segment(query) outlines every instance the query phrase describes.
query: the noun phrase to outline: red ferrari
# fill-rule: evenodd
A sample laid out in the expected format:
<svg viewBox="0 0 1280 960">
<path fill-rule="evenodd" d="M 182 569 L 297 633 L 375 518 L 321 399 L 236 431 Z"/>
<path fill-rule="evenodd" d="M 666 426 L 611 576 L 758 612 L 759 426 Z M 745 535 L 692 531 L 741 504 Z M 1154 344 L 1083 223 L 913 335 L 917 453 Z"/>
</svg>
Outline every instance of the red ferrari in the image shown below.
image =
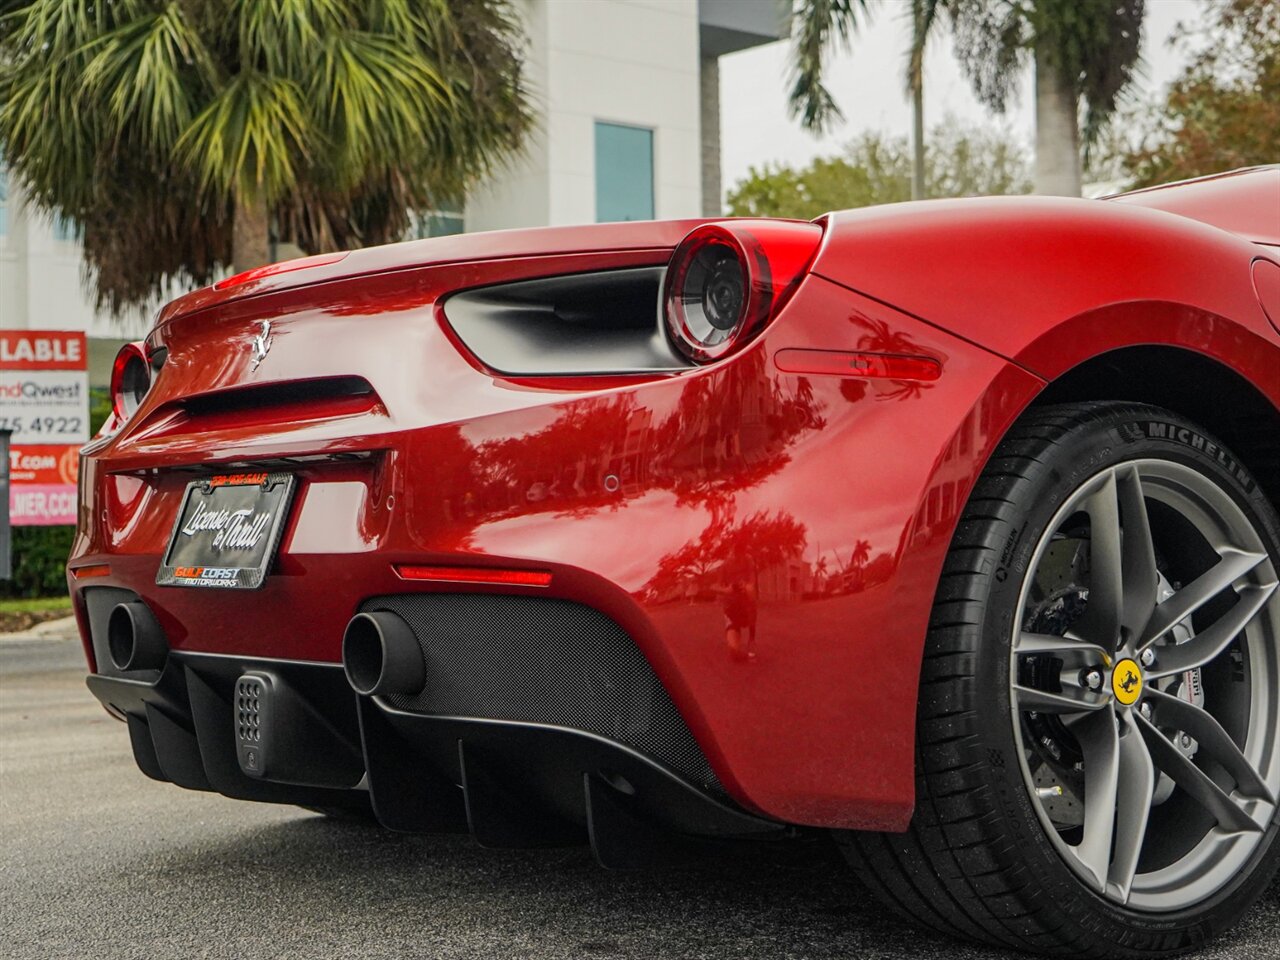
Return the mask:
<svg viewBox="0 0 1280 960">
<path fill-rule="evenodd" d="M 489 847 L 589 842 L 604 866 L 637 867 L 723 841 L 831 831 L 862 879 L 893 908 L 931 928 L 1014 948 L 1070 956 L 1151 957 L 1178 953 L 1232 927 L 1280 867 L 1280 167 L 1267 167 L 1094 201 L 1023 197 L 911 203 L 832 214 L 813 222 L 750 220 L 633 223 L 465 235 L 308 258 L 238 274 L 167 305 L 146 340 L 122 349 L 114 367 L 114 418 L 82 456 L 78 534 L 68 571 L 95 696 L 126 725 L 137 765 L 151 778 L 234 797 L 369 815 L 395 831 L 468 831 Z"/>
</svg>

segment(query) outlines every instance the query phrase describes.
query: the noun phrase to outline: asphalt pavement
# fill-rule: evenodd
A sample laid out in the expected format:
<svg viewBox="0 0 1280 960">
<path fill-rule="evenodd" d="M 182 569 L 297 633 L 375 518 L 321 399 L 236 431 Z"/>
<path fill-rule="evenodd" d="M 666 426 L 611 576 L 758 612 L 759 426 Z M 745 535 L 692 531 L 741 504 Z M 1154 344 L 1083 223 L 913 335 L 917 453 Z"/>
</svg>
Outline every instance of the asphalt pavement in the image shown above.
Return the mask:
<svg viewBox="0 0 1280 960">
<path fill-rule="evenodd" d="M 943 957 L 964 960 L 1015 956 L 966 946 L 905 925 L 882 910 L 827 848 L 755 847 L 681 869 L 632 873 L 602 871 L 585 849 L 530 852 L 486 851 L 464 837 L 405 837 L 360 824 L 331 821 L 301 810 L 233 801 L 149 781 L 134 767 L 123 726 L 105 714 L 85 688 L 79 645 L 53 631 L 24 640 L 0 639 L 0 959 L 65 958 L 470 958 L 729 958 L 733 960 Z M 1280 887 L 1277 883 L 1230 938 L 1197 955 L 1204 958 L 1280 958 Z"/>
</svg>

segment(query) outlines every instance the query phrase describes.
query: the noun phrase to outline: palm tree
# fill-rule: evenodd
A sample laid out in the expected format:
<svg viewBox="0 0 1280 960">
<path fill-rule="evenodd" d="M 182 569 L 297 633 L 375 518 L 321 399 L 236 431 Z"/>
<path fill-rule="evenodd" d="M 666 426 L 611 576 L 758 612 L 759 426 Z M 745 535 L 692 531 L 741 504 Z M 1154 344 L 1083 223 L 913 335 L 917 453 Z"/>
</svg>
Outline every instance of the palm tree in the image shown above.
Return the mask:
<svg viewBox="0 0 1280 960">
<path fill-rule="evenodd" d="M 1028 59 L 1035 70 L 1036 145 L 1034 178 L 1037 193 L 1079 196 L 1081 188 L 1081 145 L 1087 150 L 1095 141 L 1136 73 L 1146 0 L 944 0 L 953 21 L 957 55 L 970 78 L 979 99 L 1002 113 Z"/>
<path fill-rule="evenodd" d="M 925 174 L 923 75 L 923 61 L 926 44 L 936 25 L 945 0 L 912 0 L 912 40 L 907 69 L 907 88 L 912 100 L 913 127 L 912 132 L 912 198 L 917 200 L 926 198 Z"/>
<path fill-rule="evenodd" d="M 403 235 L 413 211 L 440 205 L 514 154 L 531 124 L 517 22 L 507 0 L 130 0 L 90 3 L 79 0 L 33 0 L 25 5 L 5 3 L 0 27 L 0 150 L 35 205 L 79 222 L 99 302 L 117 312 L 162 294 L 174 279 L 206 283 L 227 265 L 239 271 L 268 261 L 271 230 L 310 252 L 386 241 Z"/>
<path fill-rule="evenodd" d="M 826 57 L 834 46 L 848 47 L 856 34 L 868 24 L 876 0 L 801 0 L 793 10 L 793 45 L 791 110 L 806 129 L 819 133 L 844 116 L 823 81 Z M 923 59 L 926 44 L 938 21 L 947 0 L 911 0 L 912 41 L 908 57 L 906 87 L 911 99 L 913 112 L 912 143 L 913 152 L 912 199 L 923 199 L 925 194 Z"/>
</svg>

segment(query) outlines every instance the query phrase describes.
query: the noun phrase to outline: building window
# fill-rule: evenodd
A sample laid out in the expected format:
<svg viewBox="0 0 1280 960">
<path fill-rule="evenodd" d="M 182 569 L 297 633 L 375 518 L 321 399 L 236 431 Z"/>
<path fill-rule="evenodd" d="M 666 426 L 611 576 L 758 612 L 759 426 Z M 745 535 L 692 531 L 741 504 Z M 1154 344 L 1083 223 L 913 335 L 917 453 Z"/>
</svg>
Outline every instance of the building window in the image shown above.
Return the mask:
<svg viewBox="0 0 1280 960">
<path fill-rule="evenodd" d="M 595 126 L 596 222 L 647 220 L 655 217 L 653 133 L 651 129 L 597 121 Z"/>
<path fill-rule="evenodd" d="M 77 242 L 82 239 L 82 231 L 78 223 L 74 220 L 59 214 L 54 216 L 53 223 L 53 234 L 55 241 L 64 242 Z"/>
<path fill-rule="evenodd" d="M 456 235 L 465 232 L 465 224 L 463 212 L 460 204 L 444 204 L 440 209 L 414 212 L 411 216 L 411 225 L 406 239 L 420 239 Z"/>
</svg>

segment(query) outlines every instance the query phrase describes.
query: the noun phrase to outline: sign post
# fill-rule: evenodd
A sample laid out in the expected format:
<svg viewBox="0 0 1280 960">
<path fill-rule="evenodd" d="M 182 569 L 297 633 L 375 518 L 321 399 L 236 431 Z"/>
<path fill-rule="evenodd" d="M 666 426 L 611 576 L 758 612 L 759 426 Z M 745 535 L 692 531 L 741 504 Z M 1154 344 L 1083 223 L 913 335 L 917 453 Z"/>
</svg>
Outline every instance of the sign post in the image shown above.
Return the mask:
<svg viewBox="0 0 1280 960">
<path fill-rule="evenodd" d="M 9 431 L 8 486 L 9 519 L 13 526 L 76 524 L 78 450 L 89 438 L 87 351 L 85 333 L 76 331 L 0 330 L 0 431 Z"/>
<path fill-rule="evenodd" d="M 12 543 L 9 511 L 9 431 L 0 428 L 0 580 L 12 579 Z"/>
</svg>

